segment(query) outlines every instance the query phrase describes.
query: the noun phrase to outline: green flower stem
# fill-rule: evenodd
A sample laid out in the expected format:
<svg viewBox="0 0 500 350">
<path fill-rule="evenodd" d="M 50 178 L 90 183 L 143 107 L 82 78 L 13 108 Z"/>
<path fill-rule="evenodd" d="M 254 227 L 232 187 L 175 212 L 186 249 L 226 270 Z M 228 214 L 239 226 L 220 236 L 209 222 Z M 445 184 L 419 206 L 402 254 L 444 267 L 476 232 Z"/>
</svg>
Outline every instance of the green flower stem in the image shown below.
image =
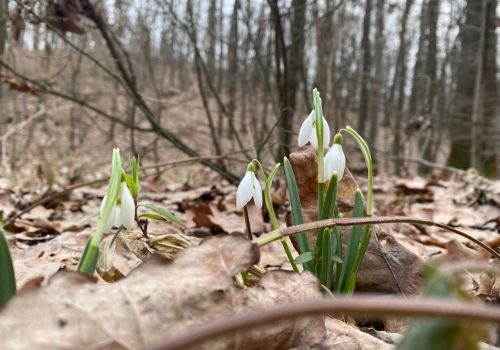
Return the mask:
<svg viewBox="0 0 500 350">
<path fill-rule="evenodd" d="M 251 160 L 257 163 L 260 169 L 265 182 L 264 196 L 264 200 L 272 223 L 275 230 L 279 230 L 280 226 L 275 213 L 270 192 L 271 183 L 273 178 L 277 171 L 280 164 L 276 165 L 271 172 L 268 178 L 266 176 L 262 164 L 256 159 Z M 285 239 L 281 237 L 281 242 L 285 250 L 286 255 L 289 260 L 292 267 L 295 272 L 300 273 L 291 253 L 291 251 Z"/>
<path fill-rule="evenodd" d="M 247 205 L 246 204 L 243 208 L 245 220 L 246 229 L 249 240 L 251 240 L 253 239 L 252 234 L 250 222 Z"/>
<path fill-rule="evenodd" d="M 290 249 L 285 239 L 283 238 L 281 238 L 281 242 L 282 244 L 288 259 L 291 264 L 292 268 L 293 268 L 294 272 L 299 273 L 298 267 L 297 266 L 295 262 Z"/>
<path fill-rule="evenodd" d="M 342 129 L 342 131 L 345 131 L 351 135 L 356 141 L 361 150 L 363 155 L 365 159 L 366 164 L 368 173 L 368 184 L 366 204 L 366 211 L 367 217 L 372 217 L 373 213 L 373 163 L 370 151 L 368 146 L 366 142 L 354 129 L 347 125 L 346 129 Z M 365 226 L 360 245 L 353 267 L 352 272 L 357 275 L 368 246 L 371 236 L 372 231 L 371 226 Z"/>
<path fill-rule="evenodd" d="M 123 172 L 119 149 L 113 149 L 112 165 L 112 169 L 110 181 L 107 193 L 107 199 L 103 210 L 94 234 L 90 237 L 85 250 L 83 254 L 78 267 L 78 271 L 83 273 L 92 274 L 94 273 L 95 264 L 101 240 L 104 233 L 105 224 L 111 214 L 113 208 L 119 195 L 121 181 Z"/>
</svg>

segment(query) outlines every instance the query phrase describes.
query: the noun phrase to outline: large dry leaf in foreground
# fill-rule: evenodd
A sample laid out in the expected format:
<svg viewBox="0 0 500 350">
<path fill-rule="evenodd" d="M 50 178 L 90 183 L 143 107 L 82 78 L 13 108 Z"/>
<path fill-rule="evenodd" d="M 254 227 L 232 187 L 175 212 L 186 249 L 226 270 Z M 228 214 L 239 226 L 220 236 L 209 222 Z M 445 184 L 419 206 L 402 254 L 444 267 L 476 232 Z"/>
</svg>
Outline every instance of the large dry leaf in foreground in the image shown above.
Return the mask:
<svg viewBox="0 0 500 350">
<path fill-rule="evenodd" d="M 378 339 L 351 326 L 340 320 L 331 318 L 326 318 L 325 321 L 327 332 L 327 336 L 319 348 L 324 349 L 349 350 L 388 350 L 392 348 L 392 346 L 379 339 Z"/>
<path fill-rule="evenodd" d="M 181 251 L 176 259 L 170 262 L 161 257 L 153 256 L 126 278 L 109 285 L 95 285 L 95 279 L 80 274 L 63 271 L 54 276 L 47 287 L 41 288 L 36 280 L 30 283 L 0 312 L 0 349 L 10 350 L 63 348 L 68 349 L 135 349 L 142 345 L 213 320 L 278 303 L 322 297 L 316 277 L 308 273 L 298 274 L 279 271 L 267 273 L 262 279 L 260 286 L 244 290 L 234 286 L 233 276 L 257 263 L 259 259 L 259 248 L 241 236 L 218 236 L 206 240 L 198 246 Z M 286 349 L 302 345 L 309 348 L 320 342 L 324 338 L 325 330 L 323 317 L 310 317 L 278 323 L 246 333 L 242 331 L 222 339 L 215 339 L 197 349 Z"/>
<path fill-rule="evenodd" d="M 400 244 L 391 236 L 382 232 L 377 226 L 373 226 L 374 232 L 371 239 L 357 279 L 356 290 L 361 291 L 404 294 L 415 294 L 419 291 L 423 274 L 423 260 Z M 304 222 L 316 221 L 318 217 L 317 196 L 317 159 L 316 150 L 309 146 L 291 154 L 290 159 L 295 175 L 303 210 Z M 339 183 L 337 203 L 340 212 L 347 218 L 352 216 L 355 193 L 358 187 L 350 172 L 346 169 L 343 177 Z M 342 231 L 343 235 L 344 255 L 349 237 L 349 228 L 343 226 Z M 313 247 L 316 241 L 316 232 L 307 232 L 309 246 Z M 299 247 L 294 243 L 295 249 Z"/>
</svg>

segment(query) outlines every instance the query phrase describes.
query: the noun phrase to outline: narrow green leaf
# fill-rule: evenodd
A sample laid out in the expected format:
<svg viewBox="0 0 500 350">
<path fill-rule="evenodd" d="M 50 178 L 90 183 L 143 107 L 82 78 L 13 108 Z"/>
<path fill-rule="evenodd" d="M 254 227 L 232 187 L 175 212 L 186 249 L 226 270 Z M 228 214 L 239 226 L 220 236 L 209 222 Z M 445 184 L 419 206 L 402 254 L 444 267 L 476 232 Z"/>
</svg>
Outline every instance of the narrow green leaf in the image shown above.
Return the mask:
<svg viewBox="0 0 500 350">
<path fill-rule="evenodd" d="M 325 198 L 323 210 L 321 216 L 321 220 L 329 219 L 333 217 L 334 209 L 336 205 L 337 192 L 338 186 L 337 180 L 338 176 L 336 172 L 331 176 L 330 180 Z"/>
<path fill-rule="evenodd" d="M 360 245 L 355 261 L 353 268 L 353 273 L 357 274 L 359 271 L 359 269 L 366 253 L 367 248 L 371 237 L 371 226 L 367 225 L 365 227 L 364 225 L 364 230 Z"/>
<path fill-rule="evenodd" d="M 297 185 L 293 170 L 291 164 L 285 156 L 284 161 L 284 166 L 285 174 L 290 201 L 291 206 L 294 225 L 298 225 L 304 223 L 300 198 L 298 191 Z M 306 234 L 301 232 L 297 237 L 299 248 L 299 253 L 303 254 L 304 253 L 310 252 Z M 313 263 L 309 260 L 303 263 L 304 270 L 313 271 Z"/>
<path fill-rule="evenodd" d="M 11 256 L 7 241 L 4 235 L 2 230 L 0 230 L 0 308 L 4 306 L 11 298 L 16 292 L 16 283 L 14 270 Z"/>
<path fill-rule="evenodd" d="M 334 261 L 334 262 L 342 264 L 343 263 L 342 259 L 338 256 L 336 255 L 332 255 L 332 261 Z M 333 238 L 332 240 L 334 240 Z"/>
<path fill-rule="evenodd" d="M 324 237 L 323 232 L 326 229 L 320 229 L 317 234 L 316 241 L 314 248 L 315 255 L 316 259 L 315 264 L 315 275 L 319 277 L 321 275 L 323 260 L 322 261 L 323 253 L 323 241 Z"/>
<path fill-rule="evenodd" d="M 347 287 L 347 283 L 352 271 L 359 247 L 361 236 L 362 226 L 359 225 L 351 227 L 349 239 L 346 254 L 342 268 L 341 276 L 339 281 L 340 285 L 339 287 L 341 291 L 345 291 Z M 356 192 L 355 199 L 353 215 L 354 218 L 363 217 L 364 210 L 362 197 L 361 193 L 358 189 Z"/>
<path fill-rule="evenodd" d="M 331 261 L 332 256 L 330 240 L 331 238 L 331 234 L 329 229 L 324 229 L 323 232 L 322 246 L 321 265 L 320 276 L 319 274 L 321 284 L 325 286 L 329 289 L 331 288 L 331 284 L 332 272 L 331 267 L 333 267 L 332 260 Z"/>
<path fill-rule="evenodd" d="M 347 293 L 348 295 L 352 295 L 354 293 L 354 289 L 356 284 L 357 277 L 355 273 L 351 273 L 351 274 L 348 280 L 347 285 Z"/>
<path fill-rule="evenodd" d="M 124 176 L 125 182 L 126 182 L 129 189 L 133 198 L 137 198 L 138 195 L 135 181 L 134 180 L 131 176 L 125 173 L 123 174 Z"/>
<path fill-rule="evenodd" d="M 123 172 L 119 149 L 113 149 L 111 176 L 107 193 L 107 199 L 95 231 L 93 235 L 89 239 L 90 245 L 90 249 L 85 249 L 78 267 L 78 271 L 84 273 L 93 274 L 95 269 L 95 264 L 97 260 L 97 254 L 102 237 L 104 233 L 105 224 L 108 219 L 117 200 L 119 194 Z"/>
<path fill-rule="evenodd" d="M 178 218 L 174 215 L 163 209 L 151 204 L 141 204 L 138 206 L 143 206 L 148 208 L 161 215 L 168 219 L 181 225 L 185 227 L 186 226 L 183 222 L 183 221 Z"/>
<path fill-rule="evenodd" d="M 312 253 L 310 252 L 306 252 L 301 254 L 296 258 L 295 259 L 295 263 L 298 264 L 304 264 L 311 261 L 314 257 Z"/>
<path fill-rule="evenodd" d="M 132 177 L 136 185 L 135 187 L 137 191 L 137 195 L 139 195 L 141 189 L 139 181 L 139 170 L 140 156 L 138 156 L 137 159 L 134 157 L 131 158 L 130 163 Z"/>
<path fill-rule="evenodd" d="M 342 257 L 342 235 L 341 228 L 339 227 L 334 227 L 333 231 L 335 236 L 336 241 L 336 250 L 335 255 L 339 257 Z M 336 270 L 335 277 L 334 290 L 336 293 L 340 292 L 340 279 L 343 266 L 343 262 L 336 262 Z M 343 216 L 339 214 L 336 218 L 340 218 Z"/>
<path fill-rule="evenodd" d="M 99 248 L 92 245 L 92 237 L 90 237 L 86 245 L 79 264 L 78 269 L 79 272 L 85 273 L 93 275 L 98 261 L 98 256 Z M 88 261 L 88 263 L 84 264 L 85 261 Z"/>
<path fill-rule="evenodd" d="M 139 214 L 139 218 L 141 217 L 145 217 L 151 219 L 159 221 L 167 221 L 164 217 L 156 214 L 150 213 L 145 213 L 140 215 Z"/>
</svg>

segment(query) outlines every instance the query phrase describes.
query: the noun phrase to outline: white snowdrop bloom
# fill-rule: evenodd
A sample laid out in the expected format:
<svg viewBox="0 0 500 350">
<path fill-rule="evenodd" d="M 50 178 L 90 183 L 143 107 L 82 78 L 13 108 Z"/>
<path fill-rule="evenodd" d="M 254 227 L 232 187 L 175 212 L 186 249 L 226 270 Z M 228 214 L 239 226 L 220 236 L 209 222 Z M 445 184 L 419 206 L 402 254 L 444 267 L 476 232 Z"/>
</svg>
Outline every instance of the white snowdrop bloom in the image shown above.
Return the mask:
<svg viewBox="0 0 500 350">
<path fill-rule="evenodd" d="M 112 209 L 111 214 L 105 224 L 104 228 L 104 232 L 109 232 L 113 226 L 118 227 L 122 225 L 126 228 L 130 230 L 133 226 L 135 215 L 135 203 L 126 183 L 122 181 L 121 185 L 120 190 L 117 202 L 114 205 Z M 101 215 L 102 215 L 107 198 L 107 194 L 103 199 L 100 209 Z"/>
<path fill-rule="evenodd" d="M 339 134 L 337 134 L 334 139 L 334 144 L 330 149 L 325 156 L 324 161 L 324 177 L 325 181 L 329 181 L 334 172 L 337 172 L 339 182 L 343 177 L 346 165 L 346 159 L 341 146 L 342 142 L 342 136 Z"/>
<path fill-rule="evenodd" d="M 315 111 L 313 110 L 310 114 L 305 120 L 302 124 L 299 133 L 298 142 L 299 148 L 310 142 L 313 147 L 317 149 L 318 147 L 318 143 L 316 131 L 316 120 Z M 328 148 L 330 140 L 330 131 L 329 126 L 326 120 L 323 115 L 323 147 L 324 149 Z"/>
<path fill-rule="evenodd" d="M 255 173 L 255 166 L 251 162 L 248 167 L 245 175 L 238 187 L 237 191 L 236 202 L 238 209 L 242 209 L 253 198 L 256 206 L 261 209 L 262 205 L 262 190 L 260 184 L 256 178 Z"/>
</svg>

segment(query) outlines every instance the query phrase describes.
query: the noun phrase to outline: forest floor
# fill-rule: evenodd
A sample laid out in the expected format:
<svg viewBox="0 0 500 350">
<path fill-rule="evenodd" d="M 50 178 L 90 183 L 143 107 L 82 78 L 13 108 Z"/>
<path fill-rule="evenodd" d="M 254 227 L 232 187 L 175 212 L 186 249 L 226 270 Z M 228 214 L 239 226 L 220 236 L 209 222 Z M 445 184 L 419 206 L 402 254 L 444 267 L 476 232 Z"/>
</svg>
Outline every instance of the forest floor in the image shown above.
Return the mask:
<svg viewBox="0 0 500 350">
<path fill-rule="evenodd" d="M 29 297 L 39 303 L 48 298 L 47 293 L 54 293 L 50 285 L 78 284 L 87 293 L 91 293 L 87 284 L 60 271 L 75 271 L 87 240 L 94 230 L 98 219 L 94 217 L 106 192 L 106 182 L 96 185 L 80 187 L 61 197 L 38 206 L 16 218 L 4 228 L 14 261 L 18 290 L 25 291 L 16 296 L 20 303 L 11 303 L 23 308 L 32 308 Z M 472 172 L 464 172 L 455 176 L 400 178 L 375 178 L 374 197 L 375 216 L 405 216 L 422 218 L 452 226 L 497 249 L 500 245 L 500 181 L 487 180 Z M 152 237 L 170 235 L 178 237 L 165 247 L 147 248 L 164 256 L 175 256 L 179 249 L 199 244 L 198 238 L 243 234 L 245 230 L 244 216 L 235 206 L 236 187 L 211 176 L 195 184 L 188 172 L 184 172 L 184 181 L 175 182 L 160 173 L 155 176 L 146 176 L 142 182 L 141 202 L 152 203 L 169 211 L 184 221 L 186 228 L 174 223 L 149 220 L 148 229 Z M 387 234 L 396 240 L 399 252 L 444 265 L 474 261 L 488 263 L 491 255 L 464 238 L 435 227 L 404 223 L 382 225 L 374 237 L 383 247 L 388 245 Z M 48 174 L 40 167 L 37 169 L 23 169 L 23 181 L 12 188 L 7 179 L 3 179 L 0 201 L 2 220 L 8 220 L 39 199 L 69 187 L 79 175 L 63 168 L 57 173 Z M 344 349 L 368 349 L 391 348 L 404 327 L 387 321 L 381 329 L 370 322 L 344 323 L 336 319 L 330 319 L 325 323 L 327 344 L 342 344 Z M 93 326 L 100 330 L 96 338 L 90 340 L 69 326 L 63 338 L 58 332 L 54 339 L 68 346 L 87 346 L 112 343 L 118 348 L 135 348 L 156 337 L 144 335 L 145 329 L 140 329 L 143 338 L 131 334 L 125 335 L 112 331 L 104 315 L 98 312 L 92 318 Z M 140 239 L 140 232 L 133 231 L 119 235 L 110 270 L 96 274 L 98 284 L 107 284 L 129 274 L 141 264 L 144 247 L 133 243 Z M 486 305 L 499 304 L 500 281 L 495 274 L 484 275 L 472 272 L 464 278 L 462 286 L 468 294 Z M 270 271 L 292 271 L 280 243 L 275 242 L 261 249 L 258 265 Z M 289 213 L 289 204 L 284 178 L 278 175 L 274 181 L 272 196 L 274 207 L 283 226 Z M 9 343 L 6 333 L 2 336 L 4 348 L 18 344 L 22 345 L 43 343 L 55 346 L 42 334 L 56 334 L 58 327 L 50 324 L 18 343 Z M 251 205 L 250 212 L 253 233 L 257 236 L 273 230 L 266 213 Z M 29 310 L 11 310 L 7 308 L 0 317 L 0 328 L 10 329 L 21 322 Z M 412 285 L 412 271 L 403 266 L 398 266 L 408 274 L 394 273 L 395 285 L 400 286 L 407 292 L 407 285 Z M 191 301 L 204 296 L 206 286 L 195 287 L 196 281 L 191 280 L 194 290 L 190 295 Z M 228 310 L 218 313 L 198 315 L 200 320 L 221 317 Z M 194 325 L 190 320 L 176 321 L 176 329 Z M 387 294 L 393 292 L 375 287 L 364 291 Z M 152 272 L 144 268 L 145 277 L 137 273 L 136 278 L 152 278 Z M 355 178 L 363 191 L 366 182 L 361 176 Z M 181 266 L 170 265 L 170 273 L 178 274 Z M 162 316 L 162 323 L 179 316 L 171 314 Z M 188 255 L 184 254 L 178 264 L 193 264 L 193 260 L 184 261 Z M 498 344 L 493 331 L 485 340 Z M 68 295 L 49 298 L 53 302 L 64 300 Z M 105 177 L 107 166 L 103 166 L 97 177 Z M 188 274 L 193 272 L 193 279 L 202 277 L 183 265 Z M 126 288 L 128 277 L 115 284 Z M 244 252 L 233 259 L 244 261 L 246 256 Z M 279 300 L 295 299 L 286 293 Z M 282 282 L 281 288 L 288 289 L 287 282 Z M 43 297 L 39 296 L 40 290 L 47 290 Z M 252 308 L 252 303 L 247 302 L 245 307 Z M 141 316 L 136 315 L 137 322 L 141 323 Z M 226 345 L 231 349 L 234 339 Z M 300 343 L 291 343 L 291 348 Z M 66 316 L 70 320 L 77 316 Z"/>
</svg>

